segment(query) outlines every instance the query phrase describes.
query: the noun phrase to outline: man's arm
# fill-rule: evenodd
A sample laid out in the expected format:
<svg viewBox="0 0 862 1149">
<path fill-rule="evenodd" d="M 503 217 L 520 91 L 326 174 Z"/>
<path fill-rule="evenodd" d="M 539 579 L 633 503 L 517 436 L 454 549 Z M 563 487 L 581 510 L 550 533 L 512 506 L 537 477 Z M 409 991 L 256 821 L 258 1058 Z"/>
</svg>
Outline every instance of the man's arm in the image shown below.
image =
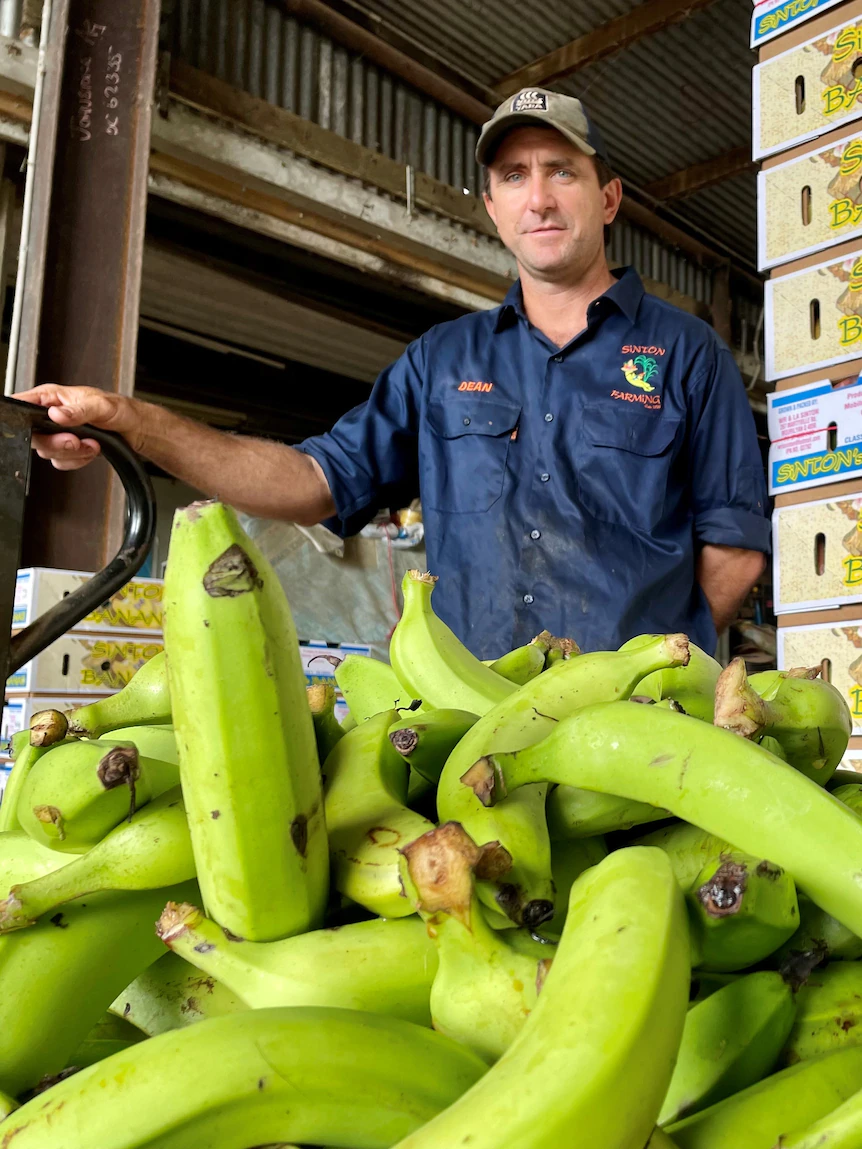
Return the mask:
<svg viewBox="0 0 862 1149">
<path fill-rule="evenodd" d="M 697 579 L 709 604 L 716 631 L 719 635 L 733 622 L 744 599 L 763 571 L 766 563 L 765 555 L 761 552 L 726 546 L 706 544 L 699 552 L 697 566 Z"/>
<path fill-rule="evenodd" d="M 47 384 L 14 397 L 46 407 L 59 429 L 87 423 L 121 434 L 137 452 L 177 478 L 254 516 L 312 525 L 334 514 L 335 505 L 327 478 L 316 458 L 279 443 L 227 434 L 152 404 L 86 387 L 69 387 Z M 58 470 L 75 470 L 88 464 L 100 453 L 97 442 L 60 433 L 48 436 L 34 436 L 34 445 L 40 457 L 50 460 Z"/>
</svg>

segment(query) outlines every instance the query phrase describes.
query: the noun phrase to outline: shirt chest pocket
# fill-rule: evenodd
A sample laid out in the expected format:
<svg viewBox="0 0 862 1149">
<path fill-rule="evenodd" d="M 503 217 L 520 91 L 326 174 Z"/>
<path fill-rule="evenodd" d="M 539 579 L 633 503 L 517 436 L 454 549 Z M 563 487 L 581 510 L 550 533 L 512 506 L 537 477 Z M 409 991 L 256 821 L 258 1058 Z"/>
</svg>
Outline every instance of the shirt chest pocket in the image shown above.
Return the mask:
<svg viewBox="0 0 862 1149">
<path fill-rule="evenodd" d="M 521 411 L 519 406 L 483 397 L 472 399 L 460 398 L 449 401 L 436 401 L 428 404 L 421 448 L 421 494 L 423 505 L 434 511 L 450 513 L 475 513 L 487 510 L 501 497 L 513 434 L 518 424 Z"/>
<path fill-rule="evenodd" d="M 671 479 L 675 442 L 682 431 L 682 419 L 645 412 L 624 410 L 616 411 L 601 410 L 586 413 L 583 422 L 583 441 L 576 468 L 579 498 L 585 510 L 598 520 L 643 531 L 651 531 L 663 517 Z"/>
</svg>

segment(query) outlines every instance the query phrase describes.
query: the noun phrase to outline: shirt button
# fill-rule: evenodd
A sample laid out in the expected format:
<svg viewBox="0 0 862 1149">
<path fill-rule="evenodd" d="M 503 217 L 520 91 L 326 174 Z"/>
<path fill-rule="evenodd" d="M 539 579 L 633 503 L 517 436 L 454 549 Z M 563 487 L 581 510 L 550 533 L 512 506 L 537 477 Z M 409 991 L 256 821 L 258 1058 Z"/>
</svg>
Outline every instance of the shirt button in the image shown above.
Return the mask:
<svg viewBox="0 0 862 1149">
<path fill-rule="evenodd" d="M 548 482 L 551 476 L 547 473 L 542 473 L 540 477 L 541 481 L 544 483 Z"/>
<path fill-rule="evenodd" d="M 559 363 L 563 361 L 563 356 L 561 355 L 557 355 L 553 357 L 553 361 L 557 363 Z"/>
<path fill-rule="evenodd" d="M 541 532 L 535 529 L 530 532 L 530 538 L 533 540 L 538 540 L 541 536 Z"/>
<path fill-rule="evenodd" d="M 470 425 L 471 421 L 470 417 L 465 417 L 463 420 L 463 425 L 468 426 Z"/>
<path fill-rule="evenodd" d="M 546 413 L 544 417 L 544 420 L 548 423 L 552 422 L 555 416 L 551 413 Z"/>
<path fill-rule="evenodd" d="M 522 597 L 525 604 L 530 605 L 534 602 L 534 597 L 530 594 L 526 594 Z"/>
</svg>

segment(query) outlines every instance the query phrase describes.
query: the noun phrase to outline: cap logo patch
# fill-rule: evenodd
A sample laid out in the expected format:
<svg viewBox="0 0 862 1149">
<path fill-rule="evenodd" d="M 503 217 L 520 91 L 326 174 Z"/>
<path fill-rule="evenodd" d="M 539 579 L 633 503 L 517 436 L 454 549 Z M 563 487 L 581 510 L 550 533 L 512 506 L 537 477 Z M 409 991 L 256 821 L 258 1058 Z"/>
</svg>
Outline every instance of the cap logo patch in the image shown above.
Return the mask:
<svg viewBox="0 0 862 1149">
<path fill-rule="evenodd" d="M 547 94 L 538 90 L 533 90 L 527 89 L 517 94 L 513 100 L 511 112 L 539 111 L 547 112 Z"/>
</svg>

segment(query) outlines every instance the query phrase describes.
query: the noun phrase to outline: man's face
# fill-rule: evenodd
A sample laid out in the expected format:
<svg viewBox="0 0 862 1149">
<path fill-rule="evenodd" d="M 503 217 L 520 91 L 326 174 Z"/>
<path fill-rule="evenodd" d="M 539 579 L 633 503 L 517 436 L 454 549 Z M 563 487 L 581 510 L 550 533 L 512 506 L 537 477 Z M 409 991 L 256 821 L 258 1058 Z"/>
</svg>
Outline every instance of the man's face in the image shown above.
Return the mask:
<svg viewBox="0 0 862 1149">
<path fill-rule="evenodd" d="M 491 195 L 484 196 L 486 207 L 499 232 L 500 238 L 522 267 L 535 278 L 551 282 L 576 278 L 594 263 L 603 250 L 603 229 L 616 216 L 621 196 L 621 184 L 613 179 L 604 189 L 600 186 L 593 158 L 585 154 L 554 129 L 533 126 L 513 129 L 504 137 L 489 167 Z"/>
</svg>

